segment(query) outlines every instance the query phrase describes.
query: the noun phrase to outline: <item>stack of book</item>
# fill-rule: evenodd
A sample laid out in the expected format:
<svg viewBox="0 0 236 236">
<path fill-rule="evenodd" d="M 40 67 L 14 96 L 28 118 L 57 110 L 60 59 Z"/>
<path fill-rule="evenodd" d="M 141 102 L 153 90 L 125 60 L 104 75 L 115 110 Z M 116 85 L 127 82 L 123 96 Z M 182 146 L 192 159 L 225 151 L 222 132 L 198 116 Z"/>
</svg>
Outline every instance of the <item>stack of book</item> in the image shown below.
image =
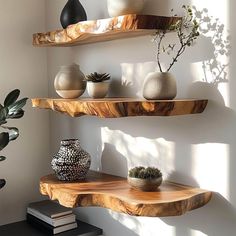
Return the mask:
<svg viewBox="0 0 236 236">
<path fill-rule="evenodd" d="M 40 229 L 41 230 L 51 234 L 56 234 L 69 230 L 76 228 L 77 228 L 76 216 L 73 214 L 71 209 L 69 208 L 64 207 L 60 205 L 56 202 L 48 200 L 38 202 L 30 203 L 27 208 L 27 221 L 34 226 Z"/>
</svg>

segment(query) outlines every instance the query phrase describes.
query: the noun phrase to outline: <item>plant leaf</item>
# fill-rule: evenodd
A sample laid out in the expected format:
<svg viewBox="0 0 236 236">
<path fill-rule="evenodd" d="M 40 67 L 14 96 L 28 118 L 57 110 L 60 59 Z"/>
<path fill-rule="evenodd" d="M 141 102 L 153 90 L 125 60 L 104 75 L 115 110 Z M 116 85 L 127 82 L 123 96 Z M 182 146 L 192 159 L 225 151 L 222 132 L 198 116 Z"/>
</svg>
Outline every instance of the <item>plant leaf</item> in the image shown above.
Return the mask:
<svg viewBox="0 0 236 236">
<path fill-rule="evenodd" d="M 0 189 L 4 187 L 6 183 L 7 182 L 3 179 L 0 179 Z"/>
<path fill-rule="evenodd" d="M 9 132 L 9 141 L 13 141 L 13 140 L 17 139 L 17 138 L 19 135 L 19 130 L 15 127 L 11 127 L 7 129 L 11 130 Z"/>
<path fill-rule="evenodd" d="M 15 102 L 18 98 L 20 94 L 20 90 L 18 89 L 16 89 L 12 91 L 6 96 L 4 103 L 5 108 L 6 107 L 9 106 Z"/>
<path fill-rule="evenodd" d="M 0 161 L 3 161 L 7 158 L 5 156 L 0 156 Z"/>
<path fill-rule="evenodd" d="M 9 133 L 7 132 L 3 132 L 1 133 L 0 134 L 0 151 L 8 145 L 9 141 Z"/>
<path fill-rule="evenodd" d="M 19 100 L 13 104 L 9 106 L 9 115 L 11 115 L 18 112 L 18 111 L 24 107 L 26 103 L 28 98 L 24 98 L 20 100 Z"/>
<path fill-rule="evenodd" d="M 24 110 L 21 109 L 19 110 L 15 113 L 12 114 L 8 116 L 10 119 L 18 119 L 24 116 Z"/>
<path fill-rule="evenodd" d="M 8 114 L 8 108 L 6 107 L 4 107 L 0 109 L 0 122 L 3 121 L 5 121 Z"/>
</svg>

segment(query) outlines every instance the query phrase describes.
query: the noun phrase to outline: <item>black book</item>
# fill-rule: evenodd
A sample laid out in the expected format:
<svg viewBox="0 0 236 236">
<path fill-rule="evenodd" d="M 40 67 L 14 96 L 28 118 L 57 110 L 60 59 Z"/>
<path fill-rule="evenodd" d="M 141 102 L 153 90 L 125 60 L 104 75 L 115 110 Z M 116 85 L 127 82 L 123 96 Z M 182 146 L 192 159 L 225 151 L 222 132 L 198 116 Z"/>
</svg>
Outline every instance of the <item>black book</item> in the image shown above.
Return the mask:
<svg viewBox="0 0 236 236">
<path fill-rule="evenodd" d="M 50 235 L 58 234 L 59 233 L 73 229 L 77 228 L 77 222 L 75 222 L 60 226 L 56 227 L 51 226 L 53 225 L 48 224 L 45 222 L 30 214 L 27 214 L 27 221 L 33 226 L 37 227 L 38 229 L 47 233 Z"/>
</svg>

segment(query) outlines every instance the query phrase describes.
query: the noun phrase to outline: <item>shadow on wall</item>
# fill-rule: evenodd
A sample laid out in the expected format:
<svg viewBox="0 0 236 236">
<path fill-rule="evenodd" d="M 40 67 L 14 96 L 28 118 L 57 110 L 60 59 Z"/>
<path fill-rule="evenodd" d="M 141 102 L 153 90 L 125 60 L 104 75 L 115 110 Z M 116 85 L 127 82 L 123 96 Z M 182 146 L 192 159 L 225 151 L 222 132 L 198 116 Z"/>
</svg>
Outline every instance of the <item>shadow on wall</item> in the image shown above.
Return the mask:
<svg viewBox="0 0 236 236">
<path fill-rule="evenodd" d="M 117 235 L 122 236 L 120 235 L 127 236 L 135 236 L 140 235 L 137 233 L 141 231 L 141 226 L 138 220 L 138 218 L 125 215 L 126 214 L 120 214 L 106 209 L 94 207 L 86 207 L 86 209 L 84 208 L 77 208 L 75 211 L 77 214 L 79 220 L 94 224 L 95 225 L 102 228 L 103 230 L 103 235 L 106 236 Z M 100 217 L 96 216 L 100 215 Z M 106 224 L 103 223 L 106 222 Z"/>
</svg>

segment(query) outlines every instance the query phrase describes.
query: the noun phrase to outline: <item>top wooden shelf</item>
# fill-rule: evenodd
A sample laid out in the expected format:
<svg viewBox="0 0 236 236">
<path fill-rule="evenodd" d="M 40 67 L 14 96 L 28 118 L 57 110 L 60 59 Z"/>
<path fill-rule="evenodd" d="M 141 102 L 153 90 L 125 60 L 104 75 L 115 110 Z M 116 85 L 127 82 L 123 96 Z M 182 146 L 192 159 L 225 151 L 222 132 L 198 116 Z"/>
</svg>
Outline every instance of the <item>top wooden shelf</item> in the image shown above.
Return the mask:
<svg viewBox="0 0 236 236">
<path fill-rule="evenodd" d="M 130 98 L 115 98 L 93 99 L 86 98 L 76 99 L 62 99 L 40 98 L 33 98 L 32 103 L 33 107 L 45 109 L 49 109 L 69 115 L 73 117 L 77 117 L 85 115 L 97 116 L 103 118 L 117 118 L 121 117 L 144 116 L 174 116 L 181 115 L 194 114 L 203 112 L 206 106 L 207 106 L 208 100 L 202 99 L 193 99 L 171 100 L 149 100 Z"/>
<path fill-rule="evenodd" d="M 124 38 L 129 38 L 138 36 L 149 35 L 154 33 L 160 30 L 170 30 L 171 26 L 181 19 L 181 17 L 170 17 L 150 15 L 142 15 L 130 14 L 112 18 L 95 20 L 91 21 L 85 21 L 74 24 L 69 26 L 65 29 L 62 29 L 45 33 L 37 33 L 33 35 L 33 46 L 48 46 L 52 47 L 59 46 L 72 46 L 91 43 L 107 41 Z"/>
</svg>

